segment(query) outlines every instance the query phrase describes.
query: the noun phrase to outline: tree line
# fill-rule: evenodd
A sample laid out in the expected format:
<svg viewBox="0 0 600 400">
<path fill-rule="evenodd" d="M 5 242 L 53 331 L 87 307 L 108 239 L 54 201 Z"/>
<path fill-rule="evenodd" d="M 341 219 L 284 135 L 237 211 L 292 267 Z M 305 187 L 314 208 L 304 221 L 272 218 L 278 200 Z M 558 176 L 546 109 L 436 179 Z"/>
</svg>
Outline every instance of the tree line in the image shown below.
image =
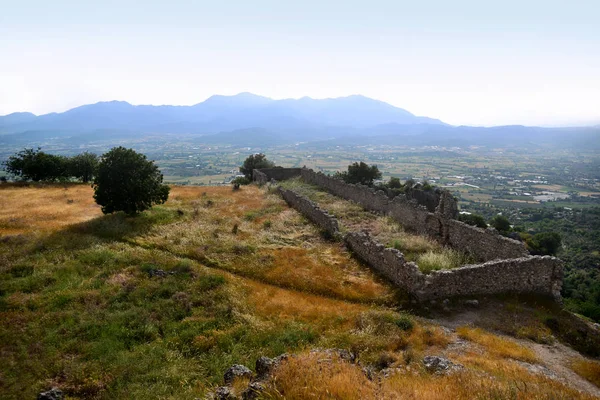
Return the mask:
<svg viewBox="0 0 600 400">
<path fill-rule="evenodd" d="M 23 181 L 46 182 L 60 182 L 69 181 L 74 179 L 87 183 L 92 180 L 99 163 L 99 159 L 97 155 L 89 152 L 85 152 L 71 157 L 49 154 L 44 152 L 38 147 L 37 149 L 27 148 L 10 157 L 4 163 L 4 168 L 9 174 L 14 176 Z"/>
</svg>

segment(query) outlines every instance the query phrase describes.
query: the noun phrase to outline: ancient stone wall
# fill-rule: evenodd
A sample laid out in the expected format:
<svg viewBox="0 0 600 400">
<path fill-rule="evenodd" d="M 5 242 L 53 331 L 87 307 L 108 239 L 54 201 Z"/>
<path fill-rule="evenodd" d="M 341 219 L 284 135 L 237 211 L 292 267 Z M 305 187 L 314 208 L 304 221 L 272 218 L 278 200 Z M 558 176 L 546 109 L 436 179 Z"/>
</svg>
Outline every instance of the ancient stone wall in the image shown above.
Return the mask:
<svg viewBox="0 0 600 400">
<path fill-rule="evenodd" d="M 352 232 L 347 234 L 344 238 L 348 246 L 354 253 L 357 256 L 368 264 L 379 273 L 388 279 L 396 285 L 410 293 L 414 293 L 424 286 L 425 277 L 420 271 L 415 263 L 406 261 L 403 254 L 399 250 L 391 248 L 385 248 L 385 246 L 377 242 L 367 234 L 360 232 Z"/>
<path fill-rule="evenodd" d="M 259 183 L 257 184 L 262 185 L 268 183 L 270 180 L 269 176 L 265 173 L 260 170 L 256 169 L 252 170 L 253 181 Z"/>
<path fill-rule="evenodd" d="M 488 261 L 500 258 L 515 258 L 528 256 L 529 252 L 521 242 L 503 236 L 499 234 L 491 228 L 485 229 L 472 226 L 456 220 L 444 220 L 444 226 L 446 233 L 445 242 L 450 246 L 456 249 L 460 249 L 474 255 L 479 259 L 484 261 Z"/>
<path fill-rule="evenodd" d="M 409 199 L 401 194 L 390 200 L 383 191 L 376 191 L 366 186 L 349 184 L 335 178 L 303 168 L 301 174 L 303 180 L 320 187 L 337 196 L 356 202 L 368 210 L 382 213 L 390 216 L 401 224 L 407 229 L 420 234 L 425 234 L 444 244 L 469 253 L 478 260 L 485 261 L 526 256 L 528 253 L 523 243 L 502 236 L 493 230 L 483 230 L 452 219 L 456 214 L 456 204 L 450 193 L 443 191 L 439 193 L 439 203 L 434 213 L 428 211 L 426 206 L 420 204 L 414 199 Z"/>
<path fill-rule="evenodd" d="M 451 270 L 434 271 L 426 276 L 425 284 L 421 290 L 416 293 L 417 297 L 422 300 L 433 299 L 440 299 L 459 296 L 480 295 L 506 293 L 522 293 L 543 295 L 559 300 L 563 277 L 563 263 L 559 259 L 548 256 L 528 256 L 526 257 L 492 261 L 477 265 L 470 265 Z"/>
<path fill-rule="evenodd" d="M 406 226 L 420 233 L 435 237 L 453 247 L 470 252 L 486 262 L 482 264 L 465 266 L 451 270 L 434 271 L 427 275 L 422 273 L 414 262 L 408 262 L 400 251 L 385 247 L 364 232 L 351 232 L 345 235 L 344 240 L 352 251 L 382 275 L 421 301 L 449 298 L 459 296 L 469 296 L 514 293 L 534 294 L 551 297 L 559 301 L 563 274 L 562 262 L 554 257 L 529 256 L 522 244 L 499 235 L 495 232 L 474 227 L 443 216 L 453 210 L 444 205 L 445 194 L 441 193 L 440 202 L 434 214 L 412 200 L 399 196 L 391 200 L 381 192 L 377 192 L 361 185 L 351 185 L 302 168 L 302 177 L 308 182 L 322 187 L 336 195 L 354 201 L 370 210 L 386 213 Z M 320 228 L 335 236 L 340 235 L 338 221 L 312 201 L 290 190 L 279 188 L 279 192 L 289 205 L 297 209 Z M 266 179 L 259 174 L 255 174 L 255 179 Z M 269 174 L 263 174 L 270 180 Z"/>
<path fill-rule="evenodd" d="M 288 204 L 299 211 L 311 221 L 320 228 L 324 230 L 333 236 L 339 235 L 339 227 L 337 219 L 332 216 L 326 211 L 319 208 L 318 205 L 311 201 L 307 198 L 296 193 L 290 190 L 287 190 L 280 187 L 279 192 Z"/>
<path fill-rule="evenodd" d="M 426 275 L 421 272 L 415 263 L 406 261 L 403 254 L 395 249 L 387 248 L 374 240 L 367 234 L 354 232 L 346 234 L 345 239 L 348 246 L 354 253 L 382 275 L 401 288 L 412 294 L 421 301 L 450 298 L 460 296 L 470 296 L 515 293 L 535 294 L 550 297 L 560 301 L 560 293 L 563 275 L 562 262 L 554 257 L 531 256 L 512 259 L 492 261 L 477 265 L 470 265 L 450 270 L 434 271 Z"/>
<path fill-rule="evenodd" d="M 268 178 L 268 182 L 272 180 L 279 181 L 290 179 L 301 175 L 302 168 L 266 168 L 258 170 L 260 173 L 265 174 Z M 254 171 L 258 171 L 253 169 L 253 180 L 254 178 Z"/>
</svg>

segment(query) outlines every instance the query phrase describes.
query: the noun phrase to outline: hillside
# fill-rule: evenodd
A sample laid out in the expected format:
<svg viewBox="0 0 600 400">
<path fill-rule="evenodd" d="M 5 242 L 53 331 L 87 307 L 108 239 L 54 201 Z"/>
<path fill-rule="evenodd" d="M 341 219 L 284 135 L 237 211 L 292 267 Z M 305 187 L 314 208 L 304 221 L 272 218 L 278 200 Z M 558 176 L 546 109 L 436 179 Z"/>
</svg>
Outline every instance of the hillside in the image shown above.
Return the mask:
<svg viewBox="0 0 600 400">
<path fill-rule="evenodd" d="M 329 240 L 271 190 L 250 185 L 234 192 L 230 187 L 173 187 L 169 201 L 133 219 L 119 214 L 102 216 L 88 185 L 4 185 L 0 187 L 0 350 L 5 366 L 0 373 L 0 397 L 10 399 L 35 398 L 37 393 L 58 386 L 70 398 L 201 398 L 223 383 L 223 374 L 233 363 L 253 367 L 260 356 L 291 355 L 264 380 L 266 398 L 422 398 L 434 399 L 463 398 L 591 399 L 600 397 L 597 376 L 599 364 L 574 350 L 555 337 L 553 327 L 569 324 L 552 303 L 516 297 L 478 299 L 478 305 L 451 301 L 449 311 L 433 306 L 418 309 L 406 297 L 355 259 L 340 242 Z M 435 373 L 423 365 L 423 358 L 430 355 L 448 357 L 454 367 Z M 348 224 L 374 220 L 363 212 L 332 202 L 330 207 L 346 207 Z M 239 392 L 248 384 L 247 379 L 234 381 L 233 388 Z M 586 349 L 597 356 L 600 349 Z"/>
</svg>

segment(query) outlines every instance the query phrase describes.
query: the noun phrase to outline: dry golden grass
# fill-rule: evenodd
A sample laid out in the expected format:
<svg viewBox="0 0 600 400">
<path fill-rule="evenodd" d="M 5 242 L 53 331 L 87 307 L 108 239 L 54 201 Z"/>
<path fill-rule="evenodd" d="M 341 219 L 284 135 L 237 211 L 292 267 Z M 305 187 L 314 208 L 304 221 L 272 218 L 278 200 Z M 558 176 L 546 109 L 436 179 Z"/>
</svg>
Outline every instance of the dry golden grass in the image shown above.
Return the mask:
<svg viewBox="0 0 600 400">
<path fill-rule="evenodd" d="M 450 342 L 450 340 L 440 327 L 430 326 L 416 325 L 409 335 L 399 340 L 400 348 L 403 349 L 409 348 L 418 352 L 422 352 L 426 350 L 431 350 L 432 348 L 439 349 L 445 348 Z"/>
<path fill-rule="evenodd" d="M 367 305 L 355 304 L 291 290 L 282 289 L 272 286 L 250 281 L 245 281 L 250 290 L 248 300 L 256 314 L 265 319 L 277 321 L 290 320 L 314 325 L 322 331 L 327 330 L 348 330 L 354 323 L 355 318 L 360 314 L 370 309 Z"/>
<path fill-rule="evenodd" d="M 28 186 L 0 185 L 0 235 L 13 235 L 18 234 L 55 231 L 68 225 L 85 221 L 102 215 L 99 206 L 95 204 L 93 197 L 93 190 L 89 185 L 79 184 L 53 184 L 51 185 L 36 185 Z"/>
<path fill-rule="evenodd" d="M 321 399 L 406 399 L 423 400 L 469 399 L 549 399 L 592 399 L 593 397 L 569 388 L 562 384 L 540 375 L 533 375 L 512 362 L 483 359 L 489 371 L 483 372 L 463 370 L 447 375 L 432 375 L 419 366 L 408 368 L 401 368 L 392 373 L 373 380 L 367 379 L 360 366 L 340 360 L 336 355 L 319 352 L 301 354 L 290 358 L 281 364 L 269 382 L 270 388 L 264 397 L 269 398 L 302 399 L 310 398 Z"/>
<path fill-rule="evenodd" d="M 389 293 L 379 282 L 373 280 L 372 276 L 359 267 L 347 254 L 342 254 L 339 249 L 330 245 L 321 245 L 311 249 L 288 247 L 274 250 L 268 253 L 273 256 L 273 268 L 266 273 L 265 277 L 282 285 L 310 291 L 317 289 L 319 293 L 333 293 L 338 297 L 350 300 L 372 299 L 380 301 L 386 299 Z"/>
<path fill-rule="evenodd" d="M 368 269 L 361 265 L 338 245 L 322 239 L 317 229 L 294 210 L 289 208 L 281 198 L 255 186 L 246 186 L 236 192 L 227 187 L 173 187 L 171 197 L 165 206 L 183 210 L 186 216 L 176 224 L 163 225 L 132 240 L 137 244 L 161 248 L 170 252 L 196 259 L 208 266 L 266 282 L 275 285 L 352 301 L 384 303 L 391 303 L 394 292 Z"/>
<path fill-rule="evenodd" d="M 460 337 L 481 345 L 491 354 L 498 357 L 510 358 L 532 363 L 537 361 L 537 358 L 532 350 L 507 339 L 489 333 L 482 329 L 465 326 L 457 328 L 456 332 Z"/>
<path fill-rule="evenodd" d="M 368 380 L 364 373 L 354 365 L 340 361 L 338 357 L 319 353 L 310 353 L 291 358 L 281 364 L 271 382 L 274 389 L 266 397 L 294 400 L 303 400 L 308 398 L 321 399 L 337 399 L 341 400 L 360 399 L 376 399 L 377 385 L 373 382 Z"/>
<path fill-rule="evenodd" d="M 532 375 L 522 368 L 514 365 L 496 363 L 490 374 L 483 374 L 472 371 L 463 371 L 443 376 L 434 376 L 423 371 L 397 373 L 382 381 L 380 398 L 387 399 L 417 399 L 422 400 L 469 399 L 520 399 L 525 400 L 532 399 L 536 400 L 573 399 L 592 399 L 593 397 L 569 388 L 562 384 L 540 375 Z"/>
<path fill-rule="evenodd" d="M 600 362 L 584 359 L 577 359 L 572 361 L 570 365 L 572 370 L 595 385 L 600 387 Z"/>
</svg>

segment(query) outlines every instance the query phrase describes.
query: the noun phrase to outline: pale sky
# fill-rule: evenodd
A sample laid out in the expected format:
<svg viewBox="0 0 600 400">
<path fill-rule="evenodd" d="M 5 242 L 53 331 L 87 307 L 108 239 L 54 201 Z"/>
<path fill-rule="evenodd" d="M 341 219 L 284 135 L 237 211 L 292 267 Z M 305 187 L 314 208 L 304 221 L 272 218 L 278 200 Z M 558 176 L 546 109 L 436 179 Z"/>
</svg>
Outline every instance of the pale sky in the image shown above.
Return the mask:
<svg viewBox="0 0 600 400">
<path fill-rule="evenodd" d="M 360 94 L 388 102 L 416 114 L 440 119 L 451 124 L 488 125 L 510 124 L 563 125 L 600 124 L 600 0 L 484 0 L 338 1 L 314 0 L 176 1 L 0 0 L 0 115 L 26 110 L 38 114 L 63 111 L 79 105 L 110 100 L 124 100 L 134 104 L 161 104 L 192 105 L 214 94 L 234 94 L 245 91 L 278 99 L 303 97 L 324 98 Z"/>
</svg>

